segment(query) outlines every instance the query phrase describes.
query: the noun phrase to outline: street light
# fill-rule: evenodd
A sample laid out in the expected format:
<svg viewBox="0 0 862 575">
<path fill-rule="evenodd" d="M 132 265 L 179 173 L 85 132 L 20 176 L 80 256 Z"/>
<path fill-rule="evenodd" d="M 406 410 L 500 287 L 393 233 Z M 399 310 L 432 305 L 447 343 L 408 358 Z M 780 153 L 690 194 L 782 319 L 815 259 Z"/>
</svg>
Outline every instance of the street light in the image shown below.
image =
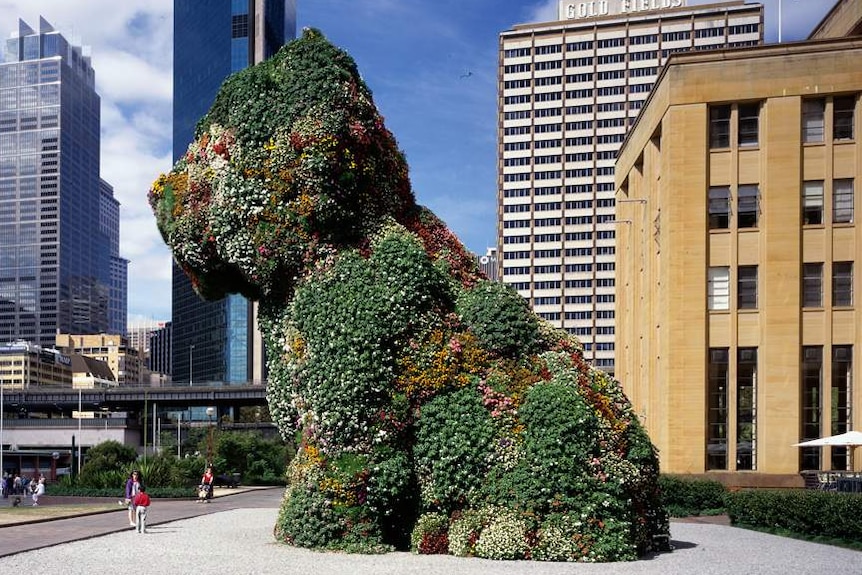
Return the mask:
<svg viewBox="0 0 862 575">
<path fill-rule="evenodd" d="M 213 458 L 213 422 L 212 418 L 216 411 L 214 407 L 207 407 L 206 412 L 209 419 L 209 425 L 207 447 L 207 466 L 211 466 Z"/>
<path fill-rule="evenodd" d="M 193 351 L 196 345 L 192 344 L 189 347 L 189 361 L 190 365 L 189 370 L 190 370 L 189 375 L 189 386 L 192 386 L 193 378 Z"/>
</svg>

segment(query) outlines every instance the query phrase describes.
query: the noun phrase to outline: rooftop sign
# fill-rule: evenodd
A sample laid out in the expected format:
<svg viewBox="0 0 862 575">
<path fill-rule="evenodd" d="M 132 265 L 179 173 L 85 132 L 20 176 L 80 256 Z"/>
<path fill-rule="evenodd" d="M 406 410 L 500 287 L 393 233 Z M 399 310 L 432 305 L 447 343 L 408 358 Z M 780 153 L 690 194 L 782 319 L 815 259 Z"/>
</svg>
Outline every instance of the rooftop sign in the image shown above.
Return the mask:
<svg viewBox="0 0 862 575">
<path fill-rule="evenodd" d="M 685 6 L 687 0 L 607 0 L 573 1 L 561 0 L 559 4 L 559 20 L 577 20 L 610 15 L 622 15 L 637 14 L 643 12 L 658 11 Z"/>
</svg>

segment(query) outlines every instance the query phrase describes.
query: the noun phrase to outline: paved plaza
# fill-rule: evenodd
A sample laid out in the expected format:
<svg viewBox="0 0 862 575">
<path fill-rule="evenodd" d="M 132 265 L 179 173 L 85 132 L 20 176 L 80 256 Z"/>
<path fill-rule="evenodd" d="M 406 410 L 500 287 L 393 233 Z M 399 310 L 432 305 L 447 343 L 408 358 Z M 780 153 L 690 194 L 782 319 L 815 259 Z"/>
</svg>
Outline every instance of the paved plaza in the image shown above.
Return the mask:
<svg viewBox="0 0 862 575">
<path fill-rule="evenodd" d="M 240 493 L 217 499 L 210 505 L 155 500 L 150 513 L 150 533 L 137 535 L 125 522 L 125 514 L 121 512 L 0 528 L 0 573 L 80 574 L 97 575 L 128 571 L 137 575 L 194 573 L 198 575 L 212 574 L 251 575 L 280 574 L 421 575 L 425 574 L 512 575 L 600 574 L 605 575 L 649 574 L 818 575 L 825 573 L 862 574 L 862 552 L 788 539 L 717 524 L 673 522 L 671 526 L 674 551 L 628 563 L 594 564 L 507 562 L 439 556 L 420 556 L 402 552 L 368 556 L 308 551 L 275 543 L 272 535 L 281 489 Z"/>
</svg>

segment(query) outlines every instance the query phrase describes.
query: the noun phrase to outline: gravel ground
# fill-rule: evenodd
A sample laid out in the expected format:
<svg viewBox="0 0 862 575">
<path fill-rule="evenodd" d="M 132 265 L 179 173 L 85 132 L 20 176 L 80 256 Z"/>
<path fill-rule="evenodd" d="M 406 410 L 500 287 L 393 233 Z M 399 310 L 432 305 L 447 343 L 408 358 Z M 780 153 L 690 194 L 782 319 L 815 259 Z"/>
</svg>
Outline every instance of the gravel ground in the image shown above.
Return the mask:
<svg viewBox="0 0 862 575">
<path fill-rule="evenodd" d="M 506 562 L 438 556 L 418 556 L 406 552 L 373 556 L 315 552 L 276 544 L 271 536 L 277 509 L 238 509 L 154 526 L 145 534 L 128 531 L 0 558 L 0 573 L 50 573 L 98 575 L 128 571 L 137 575 L 195 574 L 264 575 L 312 574 L 389 575 L 451 574 L 462 575 L 523 575 L 590 574 L 613 575 L 646 574 L 821 575 L 831 573 L 862 574 L 862 552 L 794 540 L 720 525 L 672 523 L 672 540 L 676 550 L 629 563 L 589 564 Z"/>
</svg>

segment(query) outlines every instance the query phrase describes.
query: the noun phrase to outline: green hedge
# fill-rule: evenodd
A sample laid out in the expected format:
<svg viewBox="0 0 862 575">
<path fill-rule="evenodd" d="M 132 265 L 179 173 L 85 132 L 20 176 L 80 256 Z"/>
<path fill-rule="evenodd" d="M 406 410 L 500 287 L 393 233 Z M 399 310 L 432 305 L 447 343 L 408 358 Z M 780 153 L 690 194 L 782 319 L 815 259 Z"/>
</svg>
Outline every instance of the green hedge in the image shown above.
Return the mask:
<svg viewBox="0 0 862 575">
<path fill-rule="evenodd" d="M 663 475 L 658 479 L 662 495 L 662 504 L 671 516 L 678 517 L 705 515 L 713 515 L 725 513 L 727 490 L 719 481 L 701 479 L 681 478 L 676 476 Z"/>
<path fill-rule="evenodd" d="M 862 541 L 862 495 L 837 493 L 799 489 L 795 490 L 747 490 L 731 493 L 727 499 L 727 510 L 732 523 L 742 526 L 787 532 L 808 537 L 820 537 L 858 542 Z"/>
<path fill-rule="evenodd" d="M 102 497 L 109 498 L 113 498 L 119 500 L 124 498 L 124 486 L 113 488 L 83 487 L 70 484 L 62 480 L 61 482 L 49 484 L 46 490 L 46 496 Z M 197 498 L 197 492 L 195 488 L 189 487 L 151 487 L 147 486 L 147 493 L 153 498 Z"/>
</svg>

